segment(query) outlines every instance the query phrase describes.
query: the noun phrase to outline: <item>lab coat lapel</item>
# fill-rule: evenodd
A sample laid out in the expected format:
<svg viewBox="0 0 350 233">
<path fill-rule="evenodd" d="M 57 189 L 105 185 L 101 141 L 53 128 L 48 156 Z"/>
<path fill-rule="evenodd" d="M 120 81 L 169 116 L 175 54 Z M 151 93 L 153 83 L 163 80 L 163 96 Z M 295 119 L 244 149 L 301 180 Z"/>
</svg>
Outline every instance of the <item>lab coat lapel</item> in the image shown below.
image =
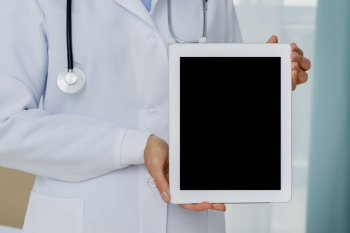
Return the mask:
<svg viewBox="0 0 350 233">
<path fill-rule="evenodd" d="M 156 27 L 150 15 L 150 14 L 142 3 L 141 0 L 113 0 L 134 14 L 143 20 L 151 26 L 156 29 Z"/>
<path fill-rule="evenodd" d="M 151 9 L 149 13 L 150 14 L 152 14 L 158 1 L 159 0 L 152 0 L 151 5 Z"/>
</svg>

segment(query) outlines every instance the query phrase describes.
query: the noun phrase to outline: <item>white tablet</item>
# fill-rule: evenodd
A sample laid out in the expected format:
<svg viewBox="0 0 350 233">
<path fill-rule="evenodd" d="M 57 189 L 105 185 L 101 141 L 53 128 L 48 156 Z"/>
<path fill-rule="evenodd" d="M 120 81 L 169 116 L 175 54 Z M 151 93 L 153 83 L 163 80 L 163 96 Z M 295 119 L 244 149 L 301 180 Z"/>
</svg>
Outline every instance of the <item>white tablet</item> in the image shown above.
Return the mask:
<svg viewBox="0 0 350 233">
<path fill-rule="evenodd" d="M 291 51 L 290 45 L 282 44 L 173 44 L 169 49 L 170 83 L 170 182 L 171 202 L 175 204 L 184 203 L 197 203 L 205 201 L 213 203 L 285 202 L 289 202 L 291 198 Z"/>
</svg>

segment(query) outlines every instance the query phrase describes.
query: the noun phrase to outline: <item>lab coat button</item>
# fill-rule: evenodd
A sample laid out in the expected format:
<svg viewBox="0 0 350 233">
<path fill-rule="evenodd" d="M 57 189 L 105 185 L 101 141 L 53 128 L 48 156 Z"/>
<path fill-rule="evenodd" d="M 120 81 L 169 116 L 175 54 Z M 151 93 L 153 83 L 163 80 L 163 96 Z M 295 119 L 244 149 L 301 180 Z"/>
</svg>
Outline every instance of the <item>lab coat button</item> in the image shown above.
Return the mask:
<svg viewBox="0 0 350 233">
<path fill-rule="evenodd" d="M 153 118 L 157 117 L 159 113 L 158 109 L 153 107 L 151 108 L 149 108 L 148 111 L 148 115 Z"/>
<path fill-rule="evenodd" d="M 156 186 L 155 182 L 153 178 L 150 178 L 148 181 L 149 186 L 153 188 L 157 187 Z"/>
<path fill-rule="evenodd" d="M 154 34 L 150 34 L 148 37 L 149 40 L 153 42 L 158 40 L 159 37 L 157 33 L 152 33 Z"/>
</svg>

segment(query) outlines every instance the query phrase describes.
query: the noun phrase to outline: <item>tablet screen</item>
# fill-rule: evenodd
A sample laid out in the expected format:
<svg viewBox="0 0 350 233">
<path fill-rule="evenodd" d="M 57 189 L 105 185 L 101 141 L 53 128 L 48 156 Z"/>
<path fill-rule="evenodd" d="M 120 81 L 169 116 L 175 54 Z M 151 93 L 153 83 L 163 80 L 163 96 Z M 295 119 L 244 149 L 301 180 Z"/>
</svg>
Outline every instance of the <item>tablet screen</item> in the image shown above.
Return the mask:
<svg viewBox="0 0 350 233">
<path fill-rule="evenodd" d="M 180 190 L 281 190 L 281 100 L 280 96 L 281 74 L 281 57 L 180 57 Z"/>
</svg>

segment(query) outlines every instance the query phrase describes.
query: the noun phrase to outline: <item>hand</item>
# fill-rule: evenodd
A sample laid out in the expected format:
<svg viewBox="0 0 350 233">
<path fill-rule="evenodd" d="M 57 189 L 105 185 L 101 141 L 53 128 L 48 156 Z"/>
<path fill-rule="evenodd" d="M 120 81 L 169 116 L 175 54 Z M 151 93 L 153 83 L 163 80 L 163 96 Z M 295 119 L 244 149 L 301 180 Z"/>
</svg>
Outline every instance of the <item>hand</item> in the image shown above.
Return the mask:
<svg viewBox="0 0 350 233">
<path fill-rule="evenodd" d="M 308 71 L 311 67 L 311 61 L 305 57 L 304 56 L 303 51 L 295 44 L 297 43 L 291 43 L 291 47 L 292 71 L 292 90 L 295 90 L 297 85 L 304 83 L 308 80 L 308 74 L 305 72 Z M 278 43 L 278 39 L 276 36 L 272 36 L 268 41 L 267 43 Z"/>
<path fill-rule="evenodd" d="M 169 147 L 167 143 L 162 139 L 154 135 L 151 135 L 148 140 L 144 153 L 144 157 L 145 163 L 147 170 L 154 180 L 161 197 L 165 203 L 169 202 L 171 198 L 169 187 Z M 209 209 L 219 210 L 225 212 L 226 208 L 224 204 L 212 204 L 207 202 L 203 202 L 198 204 L 183 204 L 179 206 L 183 208 L 195 211 L 201 211 Z"/>
</svg>

